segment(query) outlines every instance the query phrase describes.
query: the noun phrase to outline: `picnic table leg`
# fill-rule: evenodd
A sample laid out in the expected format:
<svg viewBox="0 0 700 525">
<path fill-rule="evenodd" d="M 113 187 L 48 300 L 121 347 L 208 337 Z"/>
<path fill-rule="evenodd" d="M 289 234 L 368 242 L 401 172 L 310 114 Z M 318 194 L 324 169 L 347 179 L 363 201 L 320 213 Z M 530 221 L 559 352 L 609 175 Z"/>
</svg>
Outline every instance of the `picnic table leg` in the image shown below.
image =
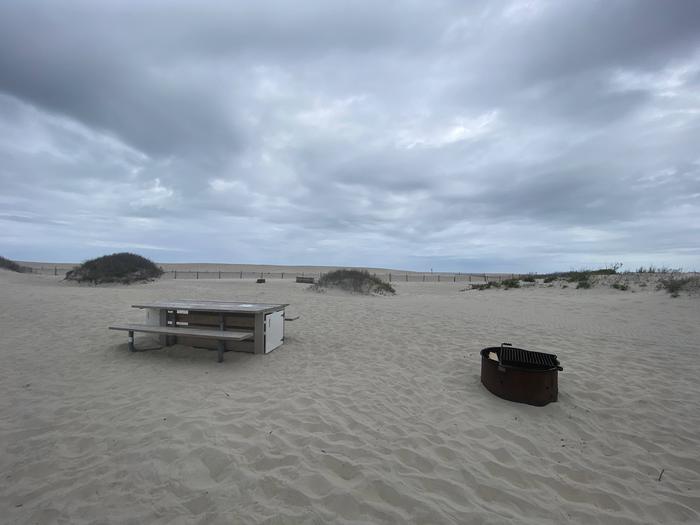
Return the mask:
<svg viewBox="0 0 700 525">
<path fill-rule="evenodd" d="M 136 350 L 134 344 L 134 332 L 132 331 L 128 331 L 128 347 L 131 352 L 135 352 Z"/>
<path fill-rule="evenodd" d="M 223 358 L 225 347 L 225 343 L 223 340 L 219 340 L 218 343 L 218 361 L 219 363 L 223 362 Z"/>
<path fill-rule="evenodd" d="M 218 361 L 219 363 L 223 361 L 223 353 L 226 349 L 225 345 L 226 345 L 225 341 L 221 340 L 222 341 L 218 341 Z M 223 332 L 225 329 L 225 318 L 223 313 L 219 313 L 219 329 Z"/>
<path fill-rule="evenodd" d="M 167 310 L 163 309 L 159 309 L 159 322 L 160 326 L 165 327 L 167 326 Z M 168 340 L 168 335 L 159 335 L 158 337 L 161 346 L 167 346 Z"/>
<path fill-rule="evenodd" d="M 265 354 L 265 321 L 264 314 L 256 313 L 254 319 L 254 354 Z"/>
<path fill-rule="evenodd" d="M 166 346 L 172 346 L 177 344 L 177 336 L 173 335 L 166 335 Z M 176 309 L 172 311 L 171 319 L 172 327 L 175 328 L 177 327 L 177 311 Z M 167 327 L 167 320 L 166 325 Z"/>
</svg>

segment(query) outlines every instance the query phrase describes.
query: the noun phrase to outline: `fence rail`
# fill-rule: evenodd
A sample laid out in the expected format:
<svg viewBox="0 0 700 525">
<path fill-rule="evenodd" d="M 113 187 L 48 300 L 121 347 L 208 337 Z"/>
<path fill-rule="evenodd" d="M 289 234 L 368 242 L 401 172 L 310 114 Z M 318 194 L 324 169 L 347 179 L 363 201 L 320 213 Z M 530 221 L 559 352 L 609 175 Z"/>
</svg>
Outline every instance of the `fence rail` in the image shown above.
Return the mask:
<svg viewBox="0 0 700 525">
<path fill-rule="evenodd" d="M 162 278 L 169 279 L 203 280 L 222 279 L 256 279 L 260 278 L 271 279 L 289 279 L 294 280 L 298 277 L 309 277 L 320 278 L 325 272 L 262 272 L 244 271 L 192 270 L 187 269 L 183 270 L 165 270 Z M 490 281 L 500 281 L 516 276 L 512 274 L 442 273 L 414 273 L 387 272 L 371 274 L 385 281 L 394 283 L 401 282 L 435 282 L 454 283 L 458 282 L 469 283 L 484 283 Z M 50 266 L 32 267 L 32 273 L 55 276 L 63 278 L 72 267 Z"/>
<path fill-rule="evenodd" d="M 169 270 L 164 273 L 163 278 L 182 279 L 254 279 L 262 278 L 269 279 L 296 279 L 296 277 L 312 277 L 319 279 L 325 272 L 276 272 L 214 271 L 179 270 Z M 387 272 L 388 273 L 373 273 L 371 274 L 387 282 L 477 282 L 500 281 L 505 278 L 510 278 L 512 275 L 480 274 L 467 274 L 427 273 L 423 274 Z"/>
</svg>

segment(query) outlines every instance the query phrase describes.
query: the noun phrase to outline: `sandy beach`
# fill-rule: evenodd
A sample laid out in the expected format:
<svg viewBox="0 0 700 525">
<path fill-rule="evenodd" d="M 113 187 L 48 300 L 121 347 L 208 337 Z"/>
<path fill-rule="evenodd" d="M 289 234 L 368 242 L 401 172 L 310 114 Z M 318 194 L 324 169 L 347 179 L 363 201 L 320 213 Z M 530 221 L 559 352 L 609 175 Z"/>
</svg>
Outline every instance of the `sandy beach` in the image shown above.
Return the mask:
<svg viewBox="0 0 700 525">
<path fill-rule="evenodd" d="M 608 288 L 527 288 L 511 290 L 463 291 L 464 283 L 396 283 L 397 295 L 386 297 L 314 292 L 290 280 L 272 280 L 257 286 L 253 280 L 165 280 L 129 286 L 78 286 L 50 276 L 0 271 L 0 509 L 0 522 L 17 524 L 86 523 L 350 523 L 623 523 L 700 523 L 700 301 L 695 297 L 672 297 L 651 287 L 626 293 Z M 125 334 L 106 330 L 113 321 L 141 321 L 142 313 L 129 305 L 155 299 L 202 299 L 290 303 L 287 313 L 300 319 L 287 323 L 285 344 L 267 356 L 228 352 L 224 363 L 218 365 L 212 352 L 178 345 L 164 349 L 129 354 Z M 565 370 L 559 374 L 559 401 L 540 408 L 500 400 L 480 385 L 480 349 L 505 342 L 558 355 Z M 142 334 L 136 339 L 143 347 L 155 342 Z"/>
</svg>

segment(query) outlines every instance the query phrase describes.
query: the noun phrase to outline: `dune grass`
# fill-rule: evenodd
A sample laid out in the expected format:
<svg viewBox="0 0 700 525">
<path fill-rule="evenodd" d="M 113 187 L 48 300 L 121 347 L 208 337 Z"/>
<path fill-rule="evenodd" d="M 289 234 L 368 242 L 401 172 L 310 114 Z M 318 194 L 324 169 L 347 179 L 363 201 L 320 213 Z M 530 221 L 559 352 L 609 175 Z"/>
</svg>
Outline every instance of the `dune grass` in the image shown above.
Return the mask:
<svg viewBox="0 0 700 525">
<path fill-rule="evenodd" d="M 510 278 L 512 279 L 506 279 L 501 282 L 501 284 L 505 289 L 516 288 L 520 288 L 520 284 L 519 279 L 515 278 Z M 534 283 L 534 278 L 533 281 Z"/>
<path fill-rule="evenodd" d="M 664 289 L 674 297 L 678 297 L 681 291 L 691 292 L 700 291 L 700 277 L 687 277 L 683 278 L 676 278 L 664 279 L 660 281 L 660 287 Z"/>
<path fill-rule="evenodd" d="M 473 284 L 472 289 L 477 290 L 484 290 L 492 288 L 500 288 L 502 284 L 496 281 L 488 281 L 487 283 L 483 284 L 474 285 Z"/>
<path fill-rule="evenodd" d="M 314 288 L 335 288 L 355 293 L 368 294 L 379 294 L 384 295 L 391 294 L 395 294 L 395 289 L 388 283 L 371 274 L 365 270 L 342 269 L 329 272 L 320 277 Z"/>
<path fill-rule="evenodd" d="M 0 256 L 0 268 L 1 268 L 15 272 L 22 273 L 31 273 L 32 269 L 21 265 L 11 260 L 4 257 Z"/>
<path fill-rule="evenodd" d="M 682 268 L 672 268 L 665 266 L 658 267 L 651 265 L 647 267 L 640 266 L 636 271 L 636 273 L 643 273 L 658 274 L 656 273 L 665 274 L 676 274 L 682 272 Z"/>
<path fill-rule="evenodd" d="M 576 283 L 576 289 L 589 289 L 594 285 L 592 278 L 596 276 L 614 275 L 618 273 L 618 269 L 622 266 L 620 264 L 616 264 L 611 267 L 595 269 L 596 270 L 587 269 L 573 270 L 566 272 L 555 272 L 538 276 L 544 279 L 544 283 L 552 283 L 555 281 L 564 281 L 570 283 Z"/>
<path fill-rule="evenodd" d="M 150 260 L 137 254 L 123 252 L 104 256 L 86 261 L 66 274 L 66 279 L 81 282 L 89 282 L 96 285 L 102 283 L 116 283 L 127 284 L 154 279 L 159 277 L 163 274 L 163 270 Z"/>
</svg>

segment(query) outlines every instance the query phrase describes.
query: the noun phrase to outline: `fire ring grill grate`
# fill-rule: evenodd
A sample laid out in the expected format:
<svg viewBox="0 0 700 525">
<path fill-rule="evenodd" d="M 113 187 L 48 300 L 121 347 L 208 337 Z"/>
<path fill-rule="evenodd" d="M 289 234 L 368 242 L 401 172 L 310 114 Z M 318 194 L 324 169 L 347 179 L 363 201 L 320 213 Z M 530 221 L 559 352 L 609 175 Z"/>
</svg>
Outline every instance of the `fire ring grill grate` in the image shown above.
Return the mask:
<svg viewBox="0 0 700 525">
<path fill-rule="evenodd" d="M 488 390 L 500 397 L 508 400 L 541 406 L 557 400 L 558 396 L 558 371 L 563 370 L 556 355 L 530 351 L 514 347 L 508 343 L 504 343 L 499 347 L 488 347 L 481 351 L 482 362 L 481 381 Z"/>
<path fill-rule="evenodd" d="M 498 353 L 499 361 L 502 365 L 517 366 L 536 369 L 547 369 L 559 367 L 559 363 L 556 355 L 525 350 L 505 344 L 502 344 Z"/>
</svg>

